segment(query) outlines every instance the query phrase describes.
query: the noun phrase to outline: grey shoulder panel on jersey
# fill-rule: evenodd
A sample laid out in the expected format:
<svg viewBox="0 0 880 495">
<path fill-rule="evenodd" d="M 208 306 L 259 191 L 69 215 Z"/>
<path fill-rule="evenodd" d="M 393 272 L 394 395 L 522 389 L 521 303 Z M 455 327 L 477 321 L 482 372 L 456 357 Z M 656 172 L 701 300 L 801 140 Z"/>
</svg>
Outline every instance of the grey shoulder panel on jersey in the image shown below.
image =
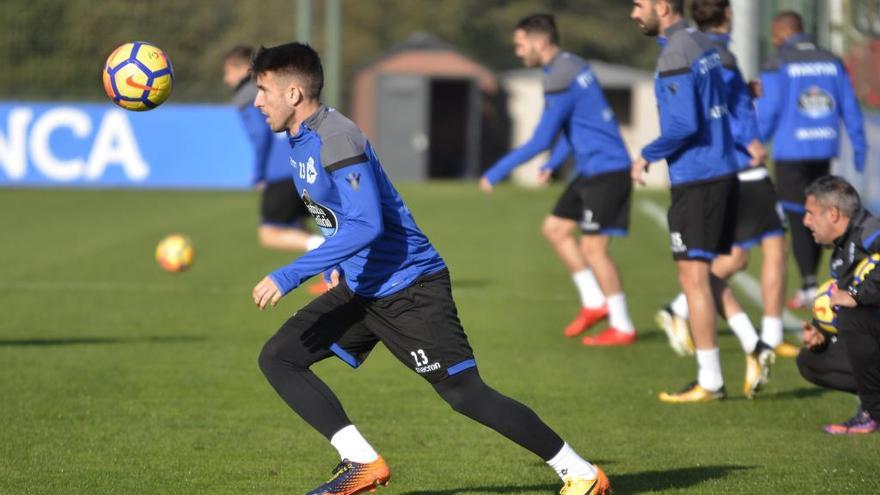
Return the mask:
<svg viewBox="0 0 880 495">
<path fill-rule="evenodd" d="M 735 55 L 733 54 L 723 42 L 715 42 L 714 45 L 719 54 L 722 64 L 725 68 L 733 70 L 738 70 L 738 62 Z"/>
<path fill-rule="evenodd" d="M 830 62 L 839 61 L 838 57 L 829 51 L 822 48 L 812 42 L 805 41 L 792 45 L 788 45 L 781 48 L 778 53 L 780 64 L 790 63 L 811 62 Z"/>
<path fill-rule="evenodd" d="M 776 54 L 771 55 L 768 59 L 763 65 L 761 70 L 764 72 L 773 72 L 778 71 L 783 63 L 777 52 Z"/>
<path fill-rule="evenodd" d="M 706 51 L 714 47 L 709 39 L 691 29 L 683 29 L 676 32 L 668 39 L 667 44 L 661 53 L 657 63 L 657 71 L 661 77 L 665 75 L 671 75 L 687 72 L 691 70 L 693 62 L 697 59 Z"/>
<path fill-rule="evenodd" d="M 253 81 L 248 81 L 236 91 L 233 97 L 232 104 L 238 108 L 242 109 L 253 104 L 257 94 L 258 89 L 256 85 Z"/>
<path fill-rule="evenodd" d="M 321 154 L 321 161 L 325 169 L 331 172 L 347 166 L 362 163 L 368 160 L 365 152 L 366 138 L 358 127 L 349 119 L 333 109 L 329 109 L 327 115 L 321 122 L 316 130 L 322 139 Z"/>
<path fill-rule="evenodd" d="M 544 92 L 558 92 L 566 90 L 578 75 L 587 65 L 583 59 L 575 55 L 568 52 L 562 52 L 551 62 L 549 70 L 544 77 Z"/>
</svg>

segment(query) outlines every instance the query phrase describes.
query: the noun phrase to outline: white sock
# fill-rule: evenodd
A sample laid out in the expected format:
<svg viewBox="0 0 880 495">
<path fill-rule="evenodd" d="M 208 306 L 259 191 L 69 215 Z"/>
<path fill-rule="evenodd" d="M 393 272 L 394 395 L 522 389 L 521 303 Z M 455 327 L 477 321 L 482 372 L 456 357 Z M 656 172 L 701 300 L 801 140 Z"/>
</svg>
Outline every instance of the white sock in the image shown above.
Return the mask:
<svg viewBox="0 0 880 495">
<path fill-rule="evenodd" d="M 580 295 L 582 306 L 586 308 L 598 308 L 603 306 L 606 302 L 605 297 L 591 269 L 584 269 L 573 274 L 572 277 Z"/>
<path fill-rule="evenodd" d="M 771 347 L 774 348 L 783 342 L 783 323 L 781 317 L 767 316 L 766 315 L 762 318 L 761 329 L 761 339 Z"/>
<path fill-rule="evenodd" d="M 705 389 L 711 391 L 717 391 L 724 385 L 720 362 L 720 356 L 719 349 L 717 348 L 706 350 L 697 349 L 696 355 L 698 366 L 698 383 Z"/>
<path fill-rule="evenodd" d="M 630 334 L 634 334 L 635 330 L 627 309 L 625 297 L 623 293 L 619 293 L 610 296 L 606 299 L 609 311 L 609 320 L 610 326 L 622 332 Z"/>
<path fill-rule="evenodd" d="M 670 305 L 671 308 L 674 314 L 684 319 L 688 319 L 689 314 L 688 305 L 686 297 L 684 293 L 679 293 Z"/>
<path fill-rule="evenodd" d="M 727 321 L 729 326 L 740 342 L 744 352 L 748 354 L 754 351 L 759 339 L 758 335 L 748 316 L 743 312 L 731 316 Z"/>
<path fill-rule="evenodd" d="M 311 235 L 308 239 L 306 243 L 306 252 L 311 251 L 317 248 L 325 242 L 325 238 L 321 236 L 315 235 Z"/>
<path fill-rule="evenodd" d="M 341 459 L 347 459 L 354 462 L 363 463 L 370 463 L 379 458 L 378 454 L 357 429 L 354 425 L 349 425 L 335 433 L 330 440 L 332 445 L 336 448 L 339 453 Z"/>
<path fill-rule="evenodd" d="M 594 466 L 582 458 L 565 442 L 560 451 L 551 459 L 546 463 L 556 471 L 560 478 L 564 480 L 567 477 L 583 477 L 587 479 L 592 479 L 596 478 L 598 474 Z"/>
</svg>

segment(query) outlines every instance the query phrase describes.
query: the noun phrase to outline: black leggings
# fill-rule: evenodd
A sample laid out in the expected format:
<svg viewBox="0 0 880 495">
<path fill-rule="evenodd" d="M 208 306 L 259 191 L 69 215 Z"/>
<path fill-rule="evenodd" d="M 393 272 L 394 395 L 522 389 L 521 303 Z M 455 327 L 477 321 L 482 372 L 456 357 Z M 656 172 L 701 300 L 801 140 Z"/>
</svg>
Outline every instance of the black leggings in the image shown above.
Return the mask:
<svg viewBox="0 0 880 495">
<path fill-rule="evenodd" d="M 286 338 L 280 332 L 266 343 L 259 357 L 259 366 L 270 383 L 286 403 L 310 425 L 329 439 L 337 432 L 351 423 L 338 399 L 325 383 L 318 378 L 309 368 L 312 363 L 330 355 L 323 352 L 317 353 L 302 344 L 299 339 Z M 563 440 L 551 429 L 528 407 L 499 393 L 484 383 L 476 369 L 472 368 L 433 384 L 438 394 L 456 411 L 494 430 L 545 460 L 549 460 L 559 452 L 563 445 Z"/>
</svg>

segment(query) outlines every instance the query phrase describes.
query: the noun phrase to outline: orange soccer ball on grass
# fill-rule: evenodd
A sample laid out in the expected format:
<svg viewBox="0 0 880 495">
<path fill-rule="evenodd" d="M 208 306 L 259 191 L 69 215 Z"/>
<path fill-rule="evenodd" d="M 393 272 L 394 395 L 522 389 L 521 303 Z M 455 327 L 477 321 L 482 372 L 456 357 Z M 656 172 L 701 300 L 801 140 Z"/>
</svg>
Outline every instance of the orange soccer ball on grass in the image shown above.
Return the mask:
<svg viewBox="0 0 880 495">
<path fill-rule="evenodd" d="M 170 273 L 178 273 L 187 270 L 192 264 L 194 260 L 194 249 L 191 240 L 183 235 L 175 234 L 171 234 L 160 241 L 156 248 L 155 256 L 156 260 L 162 269 Z"/>
</svg>

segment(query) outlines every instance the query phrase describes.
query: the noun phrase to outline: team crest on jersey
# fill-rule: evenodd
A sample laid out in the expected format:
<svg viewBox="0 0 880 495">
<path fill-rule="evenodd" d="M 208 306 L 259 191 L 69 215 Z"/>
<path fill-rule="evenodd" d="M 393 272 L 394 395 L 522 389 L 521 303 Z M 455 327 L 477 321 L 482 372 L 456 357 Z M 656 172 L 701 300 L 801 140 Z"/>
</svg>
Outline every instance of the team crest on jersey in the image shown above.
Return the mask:
<svg viewBox="0 0 880 495">
<path fill-rule="evenodd" d="M 798 100 L 798 110 L 806 116 L 814 119 L 826 117 L 834 111 L 835 105 L 835 101 L 832 95 L 817 86 L 812 86 L 799 95 Z"/>
<path fill-rule="evenodd" d="M 298 162 L 291 158 L 290 157 L 291 166 L 298 168 L 298 175 L 300 179 L 305 181 L 310 184 L 314 184 L 317 177 L 317 172 L 313 158 L 309 156 L 307 162 Z"/>
<path fill-rule="evenodd" d="M 323 236 L 327 238 L 332 237 L 338 230 L 338 222 L 335 213 L 330 209 L 312 200 L 307 190 L 304 189 L 302 193 L 302 200 L 307 209 L 314 219 Z"/>
</svg>

